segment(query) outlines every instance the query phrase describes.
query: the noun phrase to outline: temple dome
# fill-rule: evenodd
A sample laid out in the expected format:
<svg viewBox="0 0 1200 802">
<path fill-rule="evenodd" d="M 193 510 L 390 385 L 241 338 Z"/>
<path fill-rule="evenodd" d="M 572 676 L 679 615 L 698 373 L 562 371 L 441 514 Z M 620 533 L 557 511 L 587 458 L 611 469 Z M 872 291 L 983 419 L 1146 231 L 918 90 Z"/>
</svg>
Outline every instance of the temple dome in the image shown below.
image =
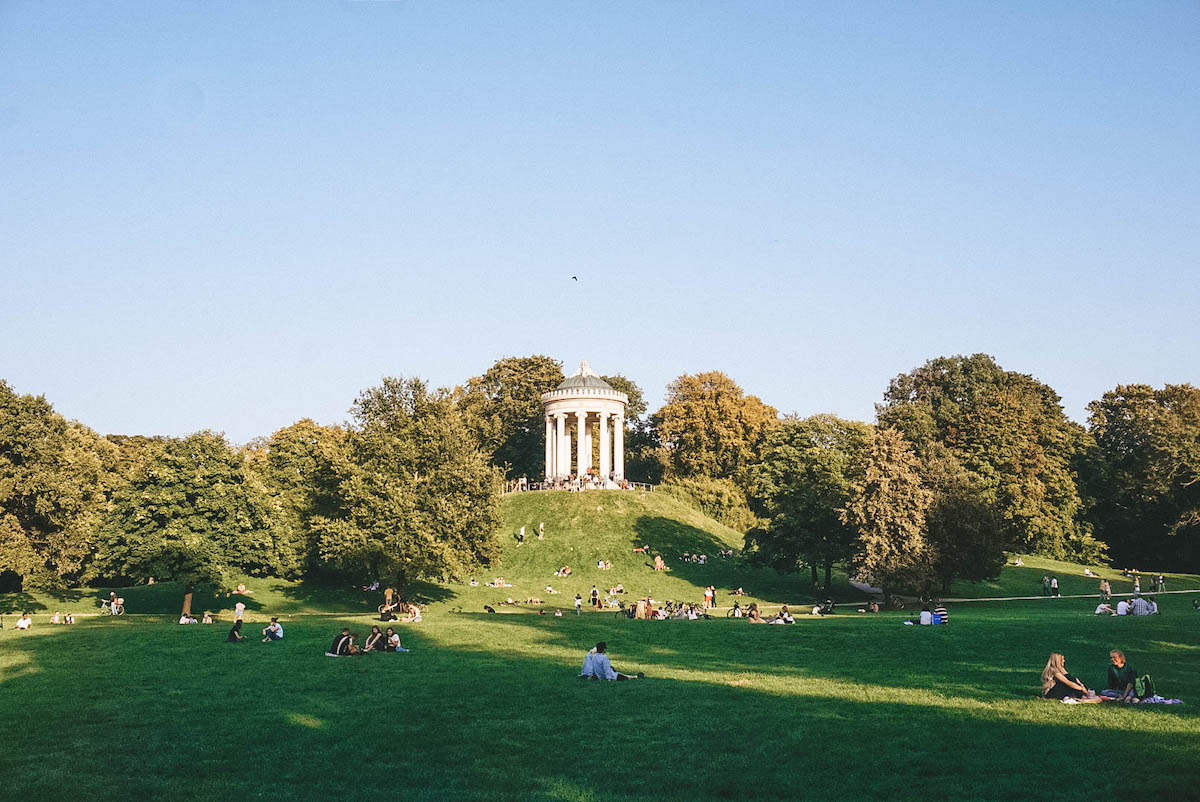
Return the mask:
<svg viewBox="0 0 1200 802">
<path fill-rule="evenodd" d="M 577 388 L 582 388 L 615 391 L 612 387 L 589 368 L 588 362 L 584 361 L 576 374 L 566 378 L 557 388 L 558 390 Z"/>
</svg>

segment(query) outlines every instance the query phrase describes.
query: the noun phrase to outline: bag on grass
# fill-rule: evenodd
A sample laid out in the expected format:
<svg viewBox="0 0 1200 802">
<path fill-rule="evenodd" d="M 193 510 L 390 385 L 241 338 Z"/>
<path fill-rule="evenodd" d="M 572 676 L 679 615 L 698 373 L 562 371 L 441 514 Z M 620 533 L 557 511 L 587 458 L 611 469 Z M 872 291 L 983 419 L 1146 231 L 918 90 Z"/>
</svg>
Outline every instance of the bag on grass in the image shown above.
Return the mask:
<svg viewBox="0 0 1200 802">
<path fill-rule="evenodd" d="M 1135 683 L 1135 695 L 1140 698 L 1146 698 L 1155 695 L 1156 692 L 1150 675 L 1146 674 L 1136 678 Z"/>
</svg>

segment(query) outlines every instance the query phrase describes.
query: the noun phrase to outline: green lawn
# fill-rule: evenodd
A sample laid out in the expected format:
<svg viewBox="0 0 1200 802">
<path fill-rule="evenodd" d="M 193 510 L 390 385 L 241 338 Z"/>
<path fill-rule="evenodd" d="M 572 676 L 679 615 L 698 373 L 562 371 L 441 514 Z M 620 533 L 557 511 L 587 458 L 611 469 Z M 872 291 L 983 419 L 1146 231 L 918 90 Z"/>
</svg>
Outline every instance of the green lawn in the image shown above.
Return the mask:
<svg viewBox="0 0 1200 802">
<path fill-rule="evenodd" d="M 171 582 L 120 589 L 132 614 L 118 619 L 88 617 L 71 627 L 46 624 L 52 611 L 94 612 L 102 590 L 0 595 L 0 799 L 312 799 L 380 793 L 431 799 L 1015 799 L 1196 798 L 1200 782 L 1200 615 L 1191 610 L 1192 594 L 1159 596 L 1162 615 L 1151 618 L 1095 618 L 1092 598 L 951 604 L 950 627 L 905 627 L 903 613 L 857 614 L 849 604 L 827 619 L 802 616 L 793 626 L 752 626 L 742 620 L 644 622 L 602 613 L 535 616 L 528 605 L 502 606 L 498 615 L 483 614 L 483 605 L 540 594 L 549 609 L 570 606 L 574 593 L 622 582 L 631 593 L 700 601 L 702 586 L 715 584 L 725 605 L 738 585 L 764 603 L 810 601 L 805 576 L 783 576 L 714 554 L 739 545 L 742 537 L 665 495 L 633 493 L 531 493 L 504 499 L 501 562 L 478 580 L 504 575 L 513 588 L 418 584 L 409 591 L 428 604 L 424 622 L 399 628 L 410 653 L 329 660 L 322 653 L 344 622 L 365 635 L 380 594 L 264 579 L 247 579 L 249 635 L 270 615 L 280 615 L 287 633 L 281 643 L 224 643 L 234 597 L 200 589 L 194 608 L 218 611 L 218 626 L 177 626 L 181 589 Z M 1111 647 L 1124 648 L 1135 668 L 1154 675 L 1161 689 L 1190 703 L 1182 707 L 1071 706 L 1035 700 L 1040 671 L 1052 649 L 1066 653 L 1069 669 L 1091 684 L 1100 683 Z M 1079 566 L 1026 557 L 1024 568 L 1007 567 L 996 583 L 958 583 L 954 596 L 1038 595 L 1042 572 L 1057 571 L 1064 594 L 1095 592 Z M 616 668 L 648 675 L 635 683 L 592 683 L 575 679 L 585 650 L 606 639 Z M 654 572 L 633 546 L 645 542 L 668 559 L 672 572 Z M 16 633 L 14 611 L 35 612 L 35 630 Z M 1200 588 L 1198 576 L 1169 575 L 1168 589 Z M 860 598 L 839 573 L 835 594 L 848 601 Z M 684 551 L 708 553 L 705 567 L 677 560 Z M 1122 593 L 1131 585 L 1110 569 L 1098 569 Z M 565 563 L 576 571 L 565 581 L 552 574 Z M 546 522 L 546 541 L 536 541 L 537 522 Z M 512 537 L 523 523 L 527 528 L 523 547 Z M 596 569 L 598 559 L 612 560 L 612 572 Z"/>
<path fill-rule="evenodd" d="M 752 626 L 742 621 L 639 622 L 604 615 L 564 616 L 457 614 L 438 604 L 422 623 L 400 629 L 411 654 L 332 660 L 321 655 L 342 621 L 366 633 L 368 617 L 289 616 L 283 642 L 225 644 L 226 627 L 181 627 L 164 618 L 91 619 L 69 628 L 38 624 L 30 633 L 0 630 L 0 797 L 11 799 L 246 798 L 313 799 L 378 790 L 404 797 L 510 799 L 814 798 L 849 799 L 1187 798 L 1200 786 L 1200 677 L 1195 633 L 1200 620 L 1186 595 L 1162 600 L 1163 615 L 1153 618 L 1095 618 L 1090 600 L 954 605 L 950 627 L 903 627 L 901 613 L 800 619 L 794 626 Z M 1070 706 L 1034 700 L 1039 671 L 1051 649 L 1065 652 L 1069 668 L 1093 684 L 1103 676 L 1107 650 L 1124 648 L 1137 668 L 1153 673 L 1164 690 L 1193 704 L 1180 707 Z M 590 683 L 575 679 L 585 649 L 605 638 L 617 669 L 647 673 L 635 683 Z"/>
</svg>

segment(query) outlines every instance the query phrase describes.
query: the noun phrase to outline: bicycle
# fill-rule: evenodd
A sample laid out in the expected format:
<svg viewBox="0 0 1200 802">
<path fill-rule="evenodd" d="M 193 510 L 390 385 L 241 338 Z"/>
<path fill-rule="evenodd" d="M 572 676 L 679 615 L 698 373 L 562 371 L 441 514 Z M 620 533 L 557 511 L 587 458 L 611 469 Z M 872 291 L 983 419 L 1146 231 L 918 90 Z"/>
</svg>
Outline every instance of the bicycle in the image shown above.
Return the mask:
<svg viewBox="0 0 1200 802">
<path fill-rule="evenodd" d="M 102 600 L 102 604 L 100 610 L 100 615 L 123 615 L 125 611 L 122 598 L 117 598 L 114 604 L 110 605 L 109 600 Z"/>
</svg>

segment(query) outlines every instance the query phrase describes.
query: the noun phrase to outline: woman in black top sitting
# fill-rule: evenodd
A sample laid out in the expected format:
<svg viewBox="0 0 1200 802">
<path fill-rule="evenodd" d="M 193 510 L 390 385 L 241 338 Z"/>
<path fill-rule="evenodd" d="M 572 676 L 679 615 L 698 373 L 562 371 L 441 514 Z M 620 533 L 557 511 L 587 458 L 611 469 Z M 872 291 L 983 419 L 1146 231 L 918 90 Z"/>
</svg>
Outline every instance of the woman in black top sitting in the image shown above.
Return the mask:
<svg viewBox="0 0 1200 802">
<path fill-rule="evenodd" d="M 238 619 L 234 624 L 228 635 L 227 642 L 233 643 L 237 643 L 246 639 L 241 634 L 242 620 Z"/>
<path fill-rule="evenodd" d="M 1042 673 L 1042 694 L 1044 698 L 1062 701 L 1067 698 L 1074 698 L 1082 701 L 1097 702 L 1101 699 L 1091 691 L 1075 676 L 1067 673 L 1065 669 L 1065 657 L 1059 653 L 1052 653 Z"/>
<path fill-rule="evenodd" d="M 1134 702 L 1138 701 L 1135 694 L 1136 686 L 1136 672 L 1126 661 L 1124 653 L 1119 650 L 1111 650 L 1110 655 L 1111 664 L 1108 669 L 1107 676 L 1107 689 L 1120 692 L 1119 700 L 1126 702 Z"/>
<path fill-rule="evenodd" d="M 378 626 L 372 626 L 371 630 L 363 646 L 363 650 L 368 652 L 373 651 L 385 651 L 386 641 L 383 634 Z"/>
</svg>

